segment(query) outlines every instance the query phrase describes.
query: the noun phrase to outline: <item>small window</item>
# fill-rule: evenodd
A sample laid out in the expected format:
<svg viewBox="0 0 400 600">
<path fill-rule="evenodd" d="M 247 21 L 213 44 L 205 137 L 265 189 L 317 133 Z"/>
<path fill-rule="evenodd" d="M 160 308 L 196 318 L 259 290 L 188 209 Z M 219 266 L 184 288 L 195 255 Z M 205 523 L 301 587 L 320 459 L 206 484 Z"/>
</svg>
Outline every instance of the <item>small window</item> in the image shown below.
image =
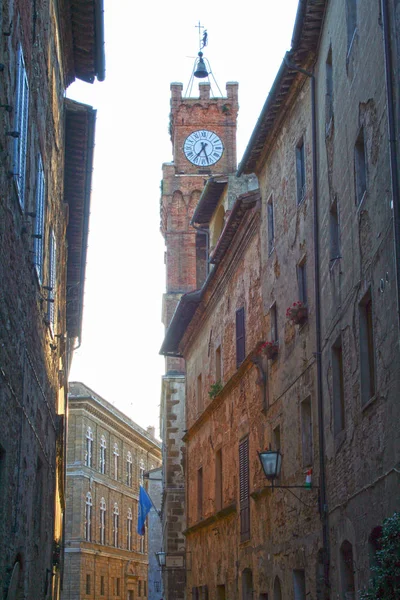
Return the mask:
<svg viewBox="0 0 400 600">
<path fill-rule="evenodd" d="M 226 592 L 225 585 L 223 584 L 221 585 L 217 585 L 217 600 L 226 600 Z"/>
<path fill-rule="evenodd" d="M 267 206 L 267 211 L 268 233 L 268 254 L 271 254 L 274 248 L 275 238 L 274 212 L 273 196 L 271 195 L 268 201 Z"/>
<path fill-rule="evenodd" d="M 197 391 L 196 389 L 197 397 L 197 404 L 198 414 L 200 414 L 203 410 L 203 391 L 202 380 L 202 376 L 200 373 L 197 378 Z"/>
<path fill-rule="evenodd" d="M 302 463 L 303 467 L 308 467 L 312 465 L 313 461 L 312 427 L 312 410 L 311 399 L 310 397 L 301 402 L 301 420 L 302 442 Z"/>
<path fill-rule="evenodd" d="M 296 148 L 296 169 L 297 191 L 297 204 L 299 204 L 303 201 L 305 197 L 306 185 L 305 157 L 304 139 L 302 138 Z"/>
<path fill-rule="evenodd" d="M 86 433 L 86 444 L 85 461 L 85 465 L 89 467 L 92 467 L 93 450 L 93 434 L 92 430 L 89 426 Z"/>
<path fill-rule="evenodd" d="M 114 502 L 113 519 L 113 538 L 114 546 L 118 548 L 119 542 L 119 511 L 118 504 Z"/>
<path fill-rule="evenodd" d="M 345 407 L 344 384 L 343 354 L 342 351 L 342 337 L 339 336 L 332 348 L 332 374 L 333 396 L 333 409 L 334 431 L 334 435 L 336 435 L 345 428 Z"/>
<path fill-rule="evenodd" d="M 106 470 L 106 440 L 104 435 L 101 436 L 100 451 L 100 462 L 99 460 L 100 472 L 105 475 Z"/>
<path fill-rule="evenodd" d="M 138 596 L 141 597 L 142 593 L 142 583 L 140 579 L 138 582 Z"/>
<path fill-rule="evenodd" d="M 144 486 L 144 482 L 145 466 L 143 459 L 140 459 L 139 468 L 139 482 L 142 487 Z"/>
<path fill-rule="evenodd" d="M 50 233 L 49 256 L 49 264 L 48 281 L 49 285 L 48 296 L 48 320 L 52 333 L 54 333 L 55 322 L 55 318 L 56 310 L 55 312 L 56 294 L 55 295 L 56 288 L 56 242 L 54 232 L 52 229 Z"/>
<path fill-rule="evenodd" d="M 127 521 L 127 548 L 130 552 L 132 549 L 132 520 L 133 520 L 131 508 L 128 508 Z"/>
<path fill-rule="evenodd" d="M 91 541 L 91 537 L 92 515 L 92 497 L 90 492 L 89 491 L 86 495 L 85 510 L 85 537 L 86 541 Z"/>
<path fill-rule="evenodd" d="M 293 572 L 294 594 L 294 600 L 306 600 L 306 588 L 305 573 L 303 569 L 294 569 Z"/>
<path fill-rule="evenodd" d="M 120 595 L 120 578 L 115 578 L 115 594 L 118 598 Z"/>
<path fill-rule="evenodd" d="M 45 181 L 42 160 L 39 153 L 38 160 L 38 167 L 36 181 L 36 208 L 34 232 L 34 263 L 39 283 L 42 284 L 43 278 L 43 259 L 44 237 L 45 202 Z"/>
<path fill-rule="evenodd" d="M 298 265 L 297 271 L 298 279 L 298 287 L 299 299 L 305 306 L 307 303 L 307 276 L 306 261 L 304 261 Z"/>
<path fill-rule="evenodd" d="M 197 515 L 199 521 L 203 518 L 203 472 L 202 467 L 200 467 L 197 472 Z"/>
<path fill-rule="evenodd" d="M 354 598 L 355 589 L 354 568 L 353 549 L 351 543 L 346 539 L 342 544 L 340 550 L 340 568 L 341 590 L 341 597 L 346 598 Z"/>
<path fill-rule="evenodd" d="M 361 390 L 361 402 L 363 406 L 367 402 L 374 396 L 376 391 L 375 370 L 374 336 L 373 329 L 372 297 L 369 290 L 359 305 L 359 315 L 360 337 L 359 341 L 360 349 L 360 368 Z"/>
<path fill-rule="evenodd" d="M 223 505 L 223 482 L 222 478 L 223 474 L 222 463 L 222 449 L 218 449 L 216 453 L 215 458 L 215 507 L 216 511 L 221 510 Z"/>
<path fill-rule="evenodd" d="M 222 382 L 222 360 L 221 349 L 221 345 L 220 345 L 216 348 L 215 355 L 215 372 L 216 382 Z"/>
<path fill-rule="evenodd" d="M 15 106 L 14 115 L 15 113 L 14 130 L 20 135 L 14 139 L 13 160 L 13 173 L 18 197 L 21 208 L 24 209 L 25 184 L 26 176 L 26 165 L 28 125 L 29 89 L 27 76 L 23 54 L 21 45 L 18 50 L 17 64 Z"/>
<path fill-rule="evenodd" d="M 126 478 L 127 482 L 127 486 L 132 487 L 132 455 L 130 451 L 128 451 L 127 456 L 127 460 L 126 464 L 127 470 L 127 474 Z"/>
<path fill-rule="evenodd" d="M 281 432 L 280 427 L 278 424 L 273 430 L 273 439 L 274 449 L 277 450 L 281 450 Z"/>
<path fill-rule="evenodd" d="M 90 595 L 91 593 L 91 576 L 90 574 L 86 574 L 86 595 Z"/>
<path fill-rule="evenodd" d="M 143 586 L 144 590 L 143 588 L 144 594 L 143 594 L 146 598 L 147 594 L 147 582 L 145 581 L 143 582 Z"/>
<path fill-rule="evenodd" d="M 100 521 L 99 525 L 100 531 L 100 544 L 105 544 L 106 521 L 106 503 L 104 497 L 102 497 L 100 503 Z"/>
<path fill-rule="evenodd" d="M 357 0 L 346 0 L 346 7 L 347 29 L 347 47 L 349 52 L 356 32 L 357 24 Z"/>
<path fill-rule="evenodd" d="M 239 445 L 239 482 L 240 516 L 240 538 L 242 542 L 250 539 L 250 510 L 249 477 L 249 438 L 247 437 L 241 441 Z"/>
<path fill-rule="evenodd" d="M 100 595 L 104 596 L 105 594 L 105 577 L 102 575 L 100 578 Z"/>
<path fill-rule="evenodd" d="M 364 129 L 362 128 L 358 136 L 355 146 L 355 175 L 356 197 L 356 203 L 360 204 L 367 190 L 367 171 L 366 150 L 364 136 Z"/>
<path fill-rule="evenodd" d="M 328 135 L 331 124 L 333 117 L 333 79 L 332 56 L 332 49 L 330 48 L 327 56 L 326 65 L 326 132 Z"/>
<path fill-rule="evenodd" d="M 236 355 L 237 369 L 245 358 L 245 323 L 244 306 L 236 311 Z"/>
<path fill-rule="evenodd" d="M 116 442 L 114 445 L 114 452 L 113 450 L 114 458 L 114 477 L 117 481 L 118 478 L 118 474 L 119 458 L 119 450 L 118 445 Z"/>
<path fill-rule="evenodd" d="M 340 232 L 339 227 L 339 216 L 337 200 L 336 197 L 331 206 L 329 218 L 330 218 L 330 259 L 332 262 L 339 258 L 340 258 L 340 251 L 339 236 Z"/>
<path fill-rule="evenodd" d="M 271 307 L 270 310 L 270 341 L 274 341 L 277 342 L 279 341 L 278 330 L 277 311 L 277 307 L 275 302 Z"/>
</svg>

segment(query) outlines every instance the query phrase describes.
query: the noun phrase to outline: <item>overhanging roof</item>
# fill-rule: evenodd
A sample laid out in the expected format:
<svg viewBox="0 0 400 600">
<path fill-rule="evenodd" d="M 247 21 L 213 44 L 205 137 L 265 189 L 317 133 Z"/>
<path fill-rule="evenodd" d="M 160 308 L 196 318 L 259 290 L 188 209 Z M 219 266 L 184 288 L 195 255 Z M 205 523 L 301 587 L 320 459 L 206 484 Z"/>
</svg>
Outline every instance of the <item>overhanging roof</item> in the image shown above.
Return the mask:
<svg viewBox="0 0 400 600">
<path fill-rule="evenodd" d="M 69 205 L 69 218 L 67 230 L 68 251 L 67 266 L 67 329 L 69 337 L 81 338 L 83 304 L 90 206 L 96 112 L 91 106 L 65 99 L 66 117 L 64 187 L 64 201 Z"/>
<path fill-rule="evenodd" d="M 208 224 L 210 221 L 216 207 L 223 193 L 225 187 L 228 182 L 228 178 L 224 177 L 217 177 L 208 179 L 192 217 L 191 223 L 204 224 Z"/>
</svg>

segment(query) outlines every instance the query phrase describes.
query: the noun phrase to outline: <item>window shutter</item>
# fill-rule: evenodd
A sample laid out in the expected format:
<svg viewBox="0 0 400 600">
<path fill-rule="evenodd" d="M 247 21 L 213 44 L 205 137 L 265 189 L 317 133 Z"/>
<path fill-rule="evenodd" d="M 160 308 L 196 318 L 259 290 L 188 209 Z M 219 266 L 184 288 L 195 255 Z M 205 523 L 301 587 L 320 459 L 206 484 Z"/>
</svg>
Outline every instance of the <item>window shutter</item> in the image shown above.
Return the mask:
<svg viewBox="0 0 400 600">
<path fill-rule="evenodd" d="M 237 369 L 243 361 L 245 357 L 245 329 L 244 310 L 244 306 L 236 311 L 236 347 Z"/>
<path fill-rule="evenodd" d="M 42 283 L 43 275 L 43 253 L 44 231 L 44 216 L 45 184 L 42 160 L 39 154 L 38 163 L 37 181 L 36 200 L 35 236 L 34 241 L 34 263 L 39 281 L 39 283 Z"/>
<path fill-rule="evenodd" d="M 239 485 L 240 515 L 240 527 L 241 541 L 249 540 L 250 536 L 250 514 L 249 491 L 249 439 L 245 438 L 239 445 Z"/>
<path fill-rule="evenodd" d="M 22 210 L 24 207 L 25 175 L 26 162 L 27 142 L 28 109 L 29 103 L 29 92 L 28 83 L 23 55 L 21 45 L 18 50 L 18 59 L 16 89 L 15 112 L 15 123 L 14 127 L 20 136 L 14 139 L 14 158 L 13 171 L 19 200 Z"/>
<path fill-rule="evenodd" d="M 48 309 L 48 318 L 50 325 L 51 329 L 54 330 L 55 320 L 55 297 L 56 275 L 56 242 L 54 232 L 52 229 L 50 236 L 49 259 L 49 288 L 50 288 L 48 297 L 50 301 Z"/>
</svg>

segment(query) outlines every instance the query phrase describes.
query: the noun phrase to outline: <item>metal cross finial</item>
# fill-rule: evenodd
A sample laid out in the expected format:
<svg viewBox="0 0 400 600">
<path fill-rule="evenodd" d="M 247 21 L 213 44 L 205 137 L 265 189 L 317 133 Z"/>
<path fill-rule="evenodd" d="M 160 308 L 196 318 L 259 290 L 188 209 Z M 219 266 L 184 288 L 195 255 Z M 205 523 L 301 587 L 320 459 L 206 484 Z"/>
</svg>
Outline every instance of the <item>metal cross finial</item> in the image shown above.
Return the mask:
<svg viewBox="0 0 400 600">
<path fill-rule="evenodd" d="M 200 52 L 207 44 L 207 39 L 208 37 L 207 30 L 204 30 L 203 35 L 201 31 L 205 27 L 201 25 L 199 20 L 198 25 L 194 26 L 199 29 L 199 46 Z"/>
</svg>

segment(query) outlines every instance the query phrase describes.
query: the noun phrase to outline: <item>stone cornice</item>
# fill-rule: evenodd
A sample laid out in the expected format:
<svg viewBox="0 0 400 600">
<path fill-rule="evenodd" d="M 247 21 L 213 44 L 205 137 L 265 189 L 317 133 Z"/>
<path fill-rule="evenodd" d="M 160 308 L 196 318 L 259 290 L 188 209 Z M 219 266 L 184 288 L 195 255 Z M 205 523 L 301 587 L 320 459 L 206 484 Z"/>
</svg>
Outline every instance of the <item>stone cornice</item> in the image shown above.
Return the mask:
<svg viewBox="0 0 400 600">
<path fill-rule="evenodd" d="M 217 523 L 221 520 L 237 512 L 237 506 L 235 501 L 233 503 L 225 507 L 219 511 L 207 518 L 198 522 L 192 526 L 183 531 L 183 534 L 186 536 L 196 532 L 201 529 L 205 528 L 213 524 Z"/>
</svg>

